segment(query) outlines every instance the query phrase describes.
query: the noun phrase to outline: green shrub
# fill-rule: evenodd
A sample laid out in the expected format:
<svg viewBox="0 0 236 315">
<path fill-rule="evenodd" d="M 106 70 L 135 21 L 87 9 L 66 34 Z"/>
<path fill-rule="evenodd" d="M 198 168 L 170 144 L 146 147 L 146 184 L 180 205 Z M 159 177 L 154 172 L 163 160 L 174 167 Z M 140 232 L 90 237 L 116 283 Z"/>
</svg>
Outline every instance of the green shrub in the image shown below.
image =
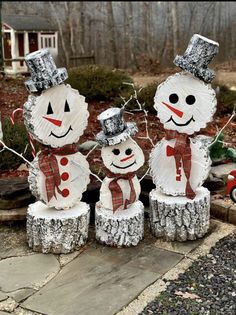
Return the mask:
<svg viewBox="0 0 236 315">
<path fill-rule="evenodd" d="M 101 101 L 110 101 L 124 92 L 131 90 L 131 86 L 123 84 L 123 82 L 133 82 L 131 78 L 124 72 L 120 70 L 113 70 L 107 66 L 89 65 L 87 66 L 82 66 L 75 68 L 71 68 L 68 72 L 69 77 L 66 82 L 76 89 L 79 90 L 80 94 L 84 95 L 88 101 L 94 100 Z"/>
<path fill-rule="evenodd" d="M 149 112 L 155 114 L 157 113 L 153 106 L 154 104 L 154 98 L 156 91 L 157 87 L 157 83 L 151 83 L 145 87 L 139 92 L 137 96 L 140 103 L 142 105 L 144 104 L 143 108 L 147 110 Z M 136 101 L 133 99 L 127 104 L 126 109 L 129 110 L 138 109 L 138 105 Z M 121 97 L 117 97 L 114 102 L 114 106 L 116 106 L 120 107 L 123 103 L 122 99 Z M 123 96 L 127 101 L 129 99 L 131 94 L 134 94 L 132 89 L 130 93 L 126 92 L 122 94 L 122 98 Z M 134 88 L 137 90 L 140 88 L 136 87 Z"/>
<path fill-rule="evenodd" d="M 235 103 L 236 105 L 236 91 L 232 90 L 231 90 L 226 86 L 222 85 L 224 86 L 219 86 L 219 93 L 217 96 L 217 112 L 221 114 L 223 114 L 232 113 L 234 106 Z"/>
<path fill-rule="evenodd" d="M 3 140 L 6 145 L 17 152 L 21 154 L 22 153 L 25 158 L 31 161 L 33 158 L 31 153 L 31 149 L 30 145 L 27 146 L 26 152 L 24 152 L 27 144 L 30 144 L 28 138 L 28 134 L 25 127 L 23 123 L 16 123 L 12 125 L 9 119 L 5 118 L 3 122 L 3 127 L 2 125 L 3 133 Z M 7 150 L 0 153 L 0 170 L 16 169 L 20 164 L 24 163 L 23 159 L 22 159 L 13 153 Z"/>
<path fill-rule="evenodd" d="M 225 134 L 221 133 L 218 138 L 216 142 L 210 147 L 210 156 L 213 163 L 216 162 L 224 160 L 224 159 L 228 159 L 232 161 L 232 162 L 236 162 L 236 150 L 232 148 L 229 148 L 225 147 L 223 143 L 224 139 L 224 135 Z"/>
</svg>

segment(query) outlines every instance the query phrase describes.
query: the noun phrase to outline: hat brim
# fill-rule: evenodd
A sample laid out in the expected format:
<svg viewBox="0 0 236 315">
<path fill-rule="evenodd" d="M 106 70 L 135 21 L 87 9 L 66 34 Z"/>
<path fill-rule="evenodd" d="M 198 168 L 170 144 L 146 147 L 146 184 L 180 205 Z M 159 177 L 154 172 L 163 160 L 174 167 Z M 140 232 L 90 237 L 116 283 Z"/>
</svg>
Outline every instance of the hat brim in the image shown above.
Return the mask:
<svg viewBox="0 0 236 315">
<path fill-rule="evenodd" d="M 131 122 L 127 122 L 129 123 L 126 123 L 126 128 L 119 134 L 114 135 L 116 136 L 109 136 L 105 135 L 103 131 L 97 134 L 96 139 L 98 143 L 102 146 L 109 146 L 116 145 L 125 141 L 133 135 L 137 133 L 138 129 L 136 123 Z"/>
<path fill-rule="evenodd" d="M 26 81 L 25 84 L 29 92 L 41 92 L 50 88 L 58 85 L 62 83 L 68 78 L 68 74 L 66 68 L 59 68 L 57 70 L 53 76 L 49 76 L 49 77 L 41 81 L 34 81 L 31 79 Z"/>
<path fill-rule="evenodd" d="M 209 83 L 215 78 L 215 74 L 214 71 L 208 68 L 199 68 L 191 62 L 192 61 L 185 58 L 184 57 L 184 56 L 177 55 L 173 61 L 175 65 L 179 67 L 183 70 L 189 72 L 199 79 L 205 81 L 203 82 Z"/>
</svg>

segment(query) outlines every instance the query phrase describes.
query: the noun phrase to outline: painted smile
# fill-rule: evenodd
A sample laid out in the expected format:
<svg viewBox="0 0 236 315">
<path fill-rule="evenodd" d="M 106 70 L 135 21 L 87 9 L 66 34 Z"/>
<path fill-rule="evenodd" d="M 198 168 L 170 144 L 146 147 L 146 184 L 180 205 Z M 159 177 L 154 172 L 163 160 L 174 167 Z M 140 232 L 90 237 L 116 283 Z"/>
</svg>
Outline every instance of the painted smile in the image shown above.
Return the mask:
<svg viewBox="0 0 236 315">
<path fill-rule="evenodd" d="M 50 135 L 48 136 L 53 136 L 57 138 L 62 138 L 66 136 L 69 132 L 73 130 L 71 126 L 70 126 L 67 131 L 64 135 L 59 136 L 55 134 L 51 131 Z"/>
<path fill-rule="evenodd" d="M 121 169 L 125 169 L 130 167 L 134 165 L 135 163 L 136 165 L 136 159 L 133 163 L 127 166 L 123 167 L 115 165 L 113 162 L 110 164 L 117 168 Z"/>
<path fill-rule="evenodd" d="M 166 123 L 170 122 L 171 121 L 177 126 L 186 126 L 192 122 L 192 121 L 195 122 L 194 117 L 193 119 L 193 115 L 186 123 L 181 124 L 174 121 L 173 117 L 171 116 L 169 120 L 166 121 Z"/>
</svg>

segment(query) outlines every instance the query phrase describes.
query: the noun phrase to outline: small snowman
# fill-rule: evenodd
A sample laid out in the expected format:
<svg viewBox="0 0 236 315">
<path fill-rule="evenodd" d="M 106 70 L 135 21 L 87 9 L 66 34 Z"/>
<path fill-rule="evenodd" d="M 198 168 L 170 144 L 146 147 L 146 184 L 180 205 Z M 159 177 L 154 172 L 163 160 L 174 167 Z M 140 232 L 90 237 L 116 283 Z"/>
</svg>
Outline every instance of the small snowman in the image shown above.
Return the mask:
<svg viewBox="0 0 236 315">
<path fill-rule="evenodd" d="M 210 84 L 215 75 L 213 71 L 207 68 L 208 64 L 217 53 L 219 44 L 200 35 L 196 34 L 191 38 L 188 48 L 183 56 L 177 56 L 173 62 L 184 71 L 168 77 L 167 80 L 158 86 L 154 99 L 154 106 L 157 111 L 157 115 L 164 126 L 166 133 L 165 137 L 157 144 L 151 153 L 150 160 L 150 168 L 154 183 L 157 188 L 151 195 L 153 199 L 153 206 L 155 198 L 166 204 L 166 208 L 170 203 L 173 207 L 179 203 L 182 207 L 193 207 L 202 202 L 206 206 L 204 220 L 197 218 L 197 214 L 193 219 L 194 214 L 198 209 L 192 209 L 193 213 L 183 213 L 177 218 L 178 222 L 174 221 L 167 214 L 166 223 L 171 235 L 170 239 L 193 239 L 198 236 L 199 238 L 206 233 L 209 225 L 209 192 L 201 186 L 207 177 L 210 170 L 211 161 L 208 148 L 210 141 L 207 137 L 201 136 L 191 137 L 202 128 L 205 128 L 208 122 L 212 121 L 217 106 L 216 94 Z M 157 223 L 158 229 L 153 224 L 154 234 L 161 236 L 164 232 Z M 197 232 L 191 220 L 202 221 L 202 226 Z M 184 231 L 181 221 L 186 216 L 189 224 Z M 179 225 L 183 229 L 180 231 L 175 227 Z M 170 196 L 184 196 L 179 198 Z M 202 211 L 200 204 L 198 208 Z M 172 214 L 176 211 L 174 208 Z"/>
<path fill-rule="evenodd" d="M 39 201 L 29 207 L 28 216 L 40 218 L 44 217 L 45 221 L 45 225 L 49 224 L 48 230 L 44 228 L 44 233 L 50 230 L 52 236 L 52 223 L 54 219 L 61 228 L 55 235 L 56 238 L 60 232 L 62 242 L 64 247 L 63 251 L 60 250 L 56 247 L 54 238 L 51 236 L 51 244 L 42 245 L 44 252 L 50 251 L 69 252 L 77 245 L 82 245 L 87 237 L 89 213 L 89 205 L 81 202 L 82 194 L 86 189 L 89 182 L 89 165 L 86 159 L 82 154 L 78 152 L 76 144 L 86 127 L 89 115 L 84 96 L 80 95 L 78 91 L 63 83 L 67 77 L 67 72 L 65 68 L 57 69 L 52 57 L 47 49 L 42 49 L 26 56 L 25 61 L 31 73 L 31 79 L 25 83 L 28 90 L 32 93 L 24 105 L 23 114 L 26 127 L 31 136 L 41 144 L 41 150 L 33 161 L 29 171 L 29 182 L 31 191 Z M 34 220 L 28 223 L 28 235 L 33 231 L 33 225 L 38 224 Z M 62 240 L 62 232 L 63 226 L 68 237 Z M 82 231 L 77 231 L 78 223 L 81 223 Z M 64 209 L 61 214 L 54 209 Z M 30 238 L 32 243 L 36 240 Z M 69 229 L 66 231 L 66 224 Z M 49 216 L 51 220 L 47 220 Z M 39 239 L 43 237 L 39 235 Z M 50 236 L 45 235 L 45 238 Z"/>
<path fill-rule="evenodd" d="M 137 245 L 139 241 L 143 238 L 143 231 L 144 219 L 143 204 L 138 199 L 141 191 L 139 181 L 135 173 L 144 163 L 144 155 L 142 150 L 138 145 L 131 137 L 138 131 L 135 123 L 131 122 L 125 122 L 123 116 L 123 109 L 117 108 L 110 108 L 101 113 L 98 117 L 102 127 L 102 130 L 96 137 L 97 142 L 102 146 L 101 152 L 101 156 L 106 169 L 107 174 L 102 183 L 100 191 L 100 199 L 96 206 L 96 238 L 101 242 L 113 246 L 124 246 Z"/>
</svg>

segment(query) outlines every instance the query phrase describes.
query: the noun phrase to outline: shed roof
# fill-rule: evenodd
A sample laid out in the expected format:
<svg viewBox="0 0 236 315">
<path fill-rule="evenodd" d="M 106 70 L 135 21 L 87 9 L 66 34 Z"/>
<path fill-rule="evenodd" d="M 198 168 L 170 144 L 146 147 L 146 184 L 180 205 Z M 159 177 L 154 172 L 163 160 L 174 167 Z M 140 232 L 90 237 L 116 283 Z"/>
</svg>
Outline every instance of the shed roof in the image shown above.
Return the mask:
<svg viewBox="0 0 236 315">
<path fill-rule="evenodd" d="M 15 30 L 18 31 L 57 31 L 57 28 L 51 19 L 50 19 L 36 15 L 3 15 L 2 19 L 3 23 L 5 23 Z"/>
</svg>

